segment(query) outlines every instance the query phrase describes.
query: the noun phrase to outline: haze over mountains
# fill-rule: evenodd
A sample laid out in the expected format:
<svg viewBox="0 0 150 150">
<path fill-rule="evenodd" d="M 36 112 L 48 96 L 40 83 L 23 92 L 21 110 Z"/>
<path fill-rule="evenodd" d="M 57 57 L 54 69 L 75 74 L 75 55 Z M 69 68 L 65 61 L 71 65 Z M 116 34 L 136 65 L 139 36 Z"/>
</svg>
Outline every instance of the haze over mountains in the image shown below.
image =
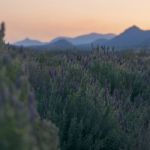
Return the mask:
<svg viewBox="0 0 150 150">
<path fill-rule="evenodd" d="M 111 34 L 106 34 L 92 33 L 75 37 L 74 38 L 68 37 L 58 37 L 54 39 L 49 42 L 41 42 L 36 40 L 26 39 L 22 41 L 17 42 L 13 45 L 19 46 L 30 47 L 35 47 L 41 49 L 43 49 L 44 48 L 49 50 L 54 49 L 62 50 L 65 49 L 75 49 L 86 50 L 90 50 L 92 45 L 95 46 L 100 46 L 104 45 L 107 46 L 111 46 L 115 47 L 119 49 L 126 49 L 140 47 L 150 47 L 150 30 L 143 30 L 136 26 L 132 26 L 125 30 L 121 33 L 119 35 Z"/>
</svg>

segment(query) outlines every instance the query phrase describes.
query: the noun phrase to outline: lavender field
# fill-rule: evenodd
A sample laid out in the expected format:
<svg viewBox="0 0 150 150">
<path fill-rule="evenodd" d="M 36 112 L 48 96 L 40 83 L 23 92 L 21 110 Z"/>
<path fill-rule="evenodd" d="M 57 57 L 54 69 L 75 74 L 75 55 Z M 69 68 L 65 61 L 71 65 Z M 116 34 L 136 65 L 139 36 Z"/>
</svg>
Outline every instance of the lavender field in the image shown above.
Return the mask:
<svg viewBox="0 0 150 150">
<path fill-rule="evenodd" d="M 103 46 L 93 48 L 92 51 L 49 51 L 45 50 L 41 51 L 29 48 L 17 47 L 4 43 L 4 29 L 1 27 L 0 42 L 0 150 L 88 150 L 150 150 L 150 52 L 145 49 L 134 51 L 117 51 L 112 47 L 107 47 Z"/>
</svg>

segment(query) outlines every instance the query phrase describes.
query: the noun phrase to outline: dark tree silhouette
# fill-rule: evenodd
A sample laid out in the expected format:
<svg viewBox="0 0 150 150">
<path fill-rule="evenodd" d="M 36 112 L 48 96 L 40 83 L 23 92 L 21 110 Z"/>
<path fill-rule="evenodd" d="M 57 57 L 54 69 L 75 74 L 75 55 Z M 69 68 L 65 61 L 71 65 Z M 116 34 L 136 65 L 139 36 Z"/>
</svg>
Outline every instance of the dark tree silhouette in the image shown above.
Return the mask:
<svg viewBox="0 0 150 150">
<path fill-rule="evenodd" d="M 4 43 L 5 31 L 5 23 L 3 21 L 0 26 L 0 43 Z"/>
</svg>

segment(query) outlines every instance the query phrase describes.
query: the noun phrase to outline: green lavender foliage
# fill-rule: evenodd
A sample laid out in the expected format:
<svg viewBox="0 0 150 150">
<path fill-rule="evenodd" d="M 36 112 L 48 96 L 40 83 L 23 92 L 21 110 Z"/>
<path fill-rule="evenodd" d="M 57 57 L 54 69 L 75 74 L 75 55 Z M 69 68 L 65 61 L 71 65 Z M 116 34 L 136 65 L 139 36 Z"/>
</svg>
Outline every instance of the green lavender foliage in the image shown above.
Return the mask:
<svg viewBox="0 0 150 150">
<path fill-rule="evenodd" d="M 1 55 L 0 56 L 0 149 L 3 150 L 44 150 L 58 150 L 59 143 L 58 136 L 58 129 L 49 121 L 45 120 L 41 121 L 37 111 L 35 98 L 33 91 L 29 82 L 28 81 L 28 77 L 25 70 L 25 64 L 20 60 L 20 56 L 15 52 L 11 50 L 0 48 Z"/>
<path fill-rule="evenodd" d="M 89 53 L 73 53 L 63 52 L 57 53 L 49 52 L 37 54 L 30 59 L 29 66 L 30 81 L 34 88 L 38 102 L 38 110 L 42 119 L 51 119 L 59 127 L 60 131 L 59 133 L 61 145 L 61 149 L 68 150 L 72 149 L 77 150 L 89 149 L 116 150 L 128 149 L 135 150 L 133 149 L 144 150 L 149 149 L 150 145 L 149 139 L 150 133 L 149 117 L 150 83 L 150 58 L 149 52 L 145 52 L 131 53 L 127 52 L 123 53 L 117 52 L 104 52 L 100 49 Z"/>
</svg>

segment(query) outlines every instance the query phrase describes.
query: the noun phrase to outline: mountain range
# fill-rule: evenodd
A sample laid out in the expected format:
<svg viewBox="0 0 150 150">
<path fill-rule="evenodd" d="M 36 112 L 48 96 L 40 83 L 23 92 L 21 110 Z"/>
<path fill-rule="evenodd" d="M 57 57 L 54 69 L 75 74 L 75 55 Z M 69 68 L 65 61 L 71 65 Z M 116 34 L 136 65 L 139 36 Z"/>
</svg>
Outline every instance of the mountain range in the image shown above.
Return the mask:
<svg viewBox="0 0 150 150">
<path fill-rule="evenodd" d="M 39 49 L 56 50 L 66 50 L 72 49 L 89 50 L 93 47 L 91 46 L 102 46 L 102 45 L 114 47 L 118 49 L 126 49 L 144 47 L 150 47 L 150 30 L 143 30 L 136 26 L 131 26 L 118 35 L 112 34 L 106 34 L 92 33 L 75 37 L 58 37 L 48 42 L 42 42 L 37 40 L 33 40 L 28 38 L 24 40 L 14 43 L 14 45 L 18 46 L 29 47 L 34 47 Z"/>
</svg>

